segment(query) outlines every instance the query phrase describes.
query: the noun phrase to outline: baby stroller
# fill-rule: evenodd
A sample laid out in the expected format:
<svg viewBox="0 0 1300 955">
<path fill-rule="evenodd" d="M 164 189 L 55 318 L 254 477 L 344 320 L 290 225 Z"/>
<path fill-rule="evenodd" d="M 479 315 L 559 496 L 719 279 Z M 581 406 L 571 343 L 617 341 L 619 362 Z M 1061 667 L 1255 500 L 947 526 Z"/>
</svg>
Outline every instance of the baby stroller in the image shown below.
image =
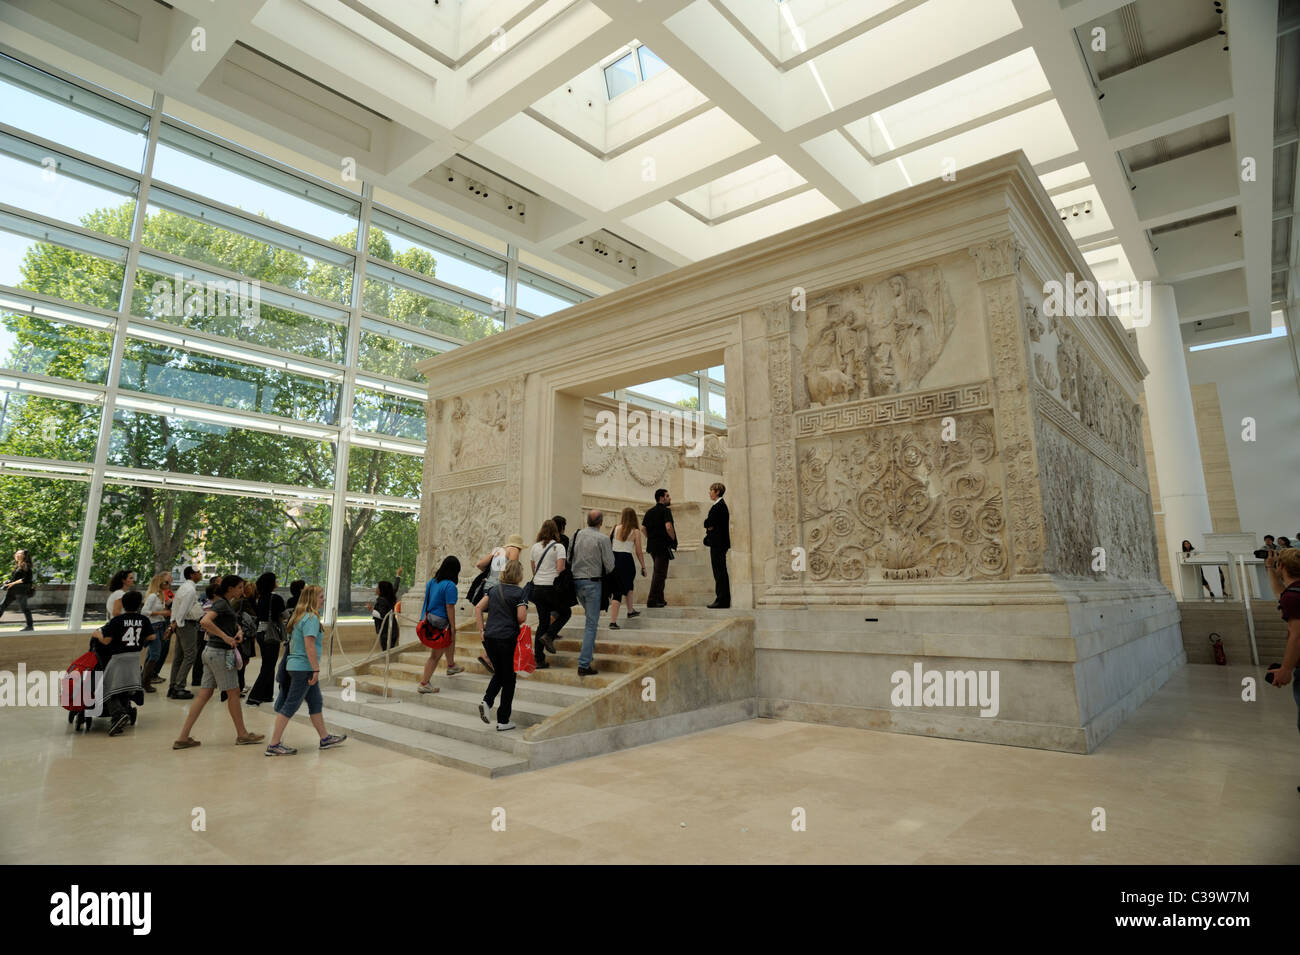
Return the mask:
<svg viewBox="0 0 1300 955">
<path fill-rule="evenodd" d="M 92 637 L 87 652 L 74 660 L 63 676 L 61 688 L 61 704 L 69 712 L 68 721 L 78 731 L 89 731 L 96 715 L 110 718 L 119 712 L 125 712 L 132 726 L 136 723 L 138 713 L 134 704 L 143 705 L 144 694 L 138 659 L 134 654 L 120 654 L 106 661 L 101 655 L 101 645 Z M 103 698 L 103 706 L 99 705 L 97 695 Z"/>
</svg>

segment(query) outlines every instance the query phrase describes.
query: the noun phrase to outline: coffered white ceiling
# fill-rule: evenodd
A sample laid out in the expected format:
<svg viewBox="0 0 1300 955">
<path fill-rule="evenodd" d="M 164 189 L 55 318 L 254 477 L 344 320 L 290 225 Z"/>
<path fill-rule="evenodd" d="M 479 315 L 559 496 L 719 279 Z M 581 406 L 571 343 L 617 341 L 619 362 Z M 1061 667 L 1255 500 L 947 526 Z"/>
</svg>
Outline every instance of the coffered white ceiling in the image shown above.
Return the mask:
<svg viewBox="0 0 1300 955">
<path fill-rule="evenodd" d="M 0 0 L 0 42 L 72 72 L 88 62 L 318 161 L 326 171 L 353 159 L 361 179 L 612 287 L 653 275 L 946 173 L 1017 148 L 1024 149 L 1100 277 L 1173 282 L 1187 337 L 1212 338 L 1267 330 L 1271 307 L 1295 296 L 1295 93 L 1275 107 L 1274 78 L 1288 68 L 1298 20 L 1294 1 L 1229 0 L 1221 12 L 1208 0 L 643 0 L 107 0 Z M 601 67 L 640 42 L 669 67 L 610 100 Z M 1242 181 L 1241 161 L 1254 159 L 1255 180 Z M 1274 176 L 1274 148 L 1287 171 Z"/>
</svg>

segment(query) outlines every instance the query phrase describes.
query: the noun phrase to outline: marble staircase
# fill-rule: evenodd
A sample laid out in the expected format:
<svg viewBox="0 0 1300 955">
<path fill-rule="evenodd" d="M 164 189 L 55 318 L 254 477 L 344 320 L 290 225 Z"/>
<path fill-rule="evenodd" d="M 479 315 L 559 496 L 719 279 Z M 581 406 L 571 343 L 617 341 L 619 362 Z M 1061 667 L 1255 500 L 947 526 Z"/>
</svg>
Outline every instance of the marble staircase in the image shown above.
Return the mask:
<svg viewBox="0 0 1300 955">
<path fill-rule="evenodd" d="M 585 741 L 530 738 L 588 703 L 659 670 L 660 661 L 677 650 L 704 644 L 720 632 L 734 640 L 735 618 L 725 612 L 670 607 L 643 611 L 640 617 L 620 620 L 621 630 L 609 630 L 608 619 L 602 615 L 593 664 L 599 674 L 581 678 L 576 671 L 584 620 L 578 607 L 556 644 L 558 653 L 547 655 L 550 667 L 518 678 L 511 719 L 518 728 L 504 733 L 481 721 L 477 708 L 491 677 L 477 659 L 483 650 L 476 631 L 464 627 L 458 632 L 456 661 L 466 672 L 448 678 L 442 665 L 430 681 L 440 692 L 421 695 L 416 688 L 429 652 L 415 642 L 403 643 L 387 660 L 387 700 L 385 696 L 385 663 L 382 653 L 334 676 L 334 685 L 324 688 L 326 719 L 332 730 L 457 769 L 493 777 L 622 747 L 610 733 L 590 733 Z M 660 738 L 692 729 L 692 721 L 678 713 L 666 721 L 623 707 L 624 722 L 659 722 L 659 728 L 641 727 L 641 735 Z M 748 709 L 732 707 L 701 719 L 708 725 L 720 725 L 716 720 Z M 749 648 L 749 665 L 752 672 L 752 620 L 742 617 Z M 702 698 L 694 709 L 709 711 L 711 701 Z M 536 629 L 535 611 L 527 621 Z"/>
</svg>

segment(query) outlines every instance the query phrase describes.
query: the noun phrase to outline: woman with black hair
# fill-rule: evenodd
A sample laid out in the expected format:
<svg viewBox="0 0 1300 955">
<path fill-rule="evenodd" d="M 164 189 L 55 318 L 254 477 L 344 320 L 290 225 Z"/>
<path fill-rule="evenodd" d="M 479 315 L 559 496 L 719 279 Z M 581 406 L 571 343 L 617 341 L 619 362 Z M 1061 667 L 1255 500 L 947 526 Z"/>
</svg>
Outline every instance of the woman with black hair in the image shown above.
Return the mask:
<svg viewBox="0 0 1300 955">
<path fill-rule="evenodd" d="M 419 693 L 437 693 L 439 688 L 430 686 L 430 679 L 441 657 L 446 653 L 449 676 L 462 671 L 454 666 L 455 632 L 456 625 L 455 612 L 458 596 L 457 583 L 461 567 L 459 559 L 449 555 L 441 563 L 434 577 L 427 583 L 421 611 L 421 619 L 427 622 L 436 631 L 447 630 L 448 642 L 445 647 L 431 649 L 430 656 L 425 664 L 422 679 L 417 688 Z"/>
<path fill-rule="evenodd" d="M 1216 600 L 1215 595 L 1204 574 L 1203 569 L 1200 569 L 1200 580 L 1203 587 L 1208 594 L 1211 601 Z M 1185 539 L 1181 545 L 1184 562 L 1195 551 L 1190 541 Z M 1224 578 L 1221 567 L 1219 571 L 1221 589 L 1225 586 Z"/>
<path fill-rule="evenodd" d="M 396 613 L 397 595 L 400 591 L 403 568 L 399 568 L 394 581 L 381 580 L 376 586 L 376 600 L 367 604 L 367 608 L 371 610 L 372 618 L 376 631 L 380 638 L 381 648 L 385 650 L 397 646 L 400 634 Z"/>
<path fill-rule="evenodd" d="M 248 705 L 255 706 L 272 701 L 274 696 L 274 678 L 276 666 L 285 636 L 284 617 L 286 609 L 284 599 L 275 592 L 277 577 L 275 573 L 268 571 L 259 576 L 256 582 L 255 616 L 257 629 L 257 641 L 261 654 L 261 667 L 255 682 L 246 699 Z"/>
<path fill-rule="evenodd" d="M 120 570 L 112 576 L 109 586 L 110 595 L 106 603 L 107 619 L 110 620 L 123 612 L 121 600 L 125 592 L 134 589 L 136 578 L 134 571 Z"/>
<path fill-rule="evenodd" d="M 33 617 L 28 605 L 28 600 L 33 588 L 33 570 L 29 551 L 25 549 L 15 551 L 13 569 L 9 581 L 3 585 L 5 591 L 3 601 L 0 605 L 0 616 L 6 611 L 12 601 L 25 616 L 25 627 L 20 632 L 29 632 L 34 630 Z"/>
<path fill-rule="evenodd" d="M 200 630 L 205 636 L 203 683 L 189 710 L 179 738 L 173 744 L 173 749 L 184 749 L 198 746 L 200 742 L 189 735 L 203 709 L 217 689 L 227 694 L 226 701 L 228 710 L 237 733 L 236 744 L 242 745 L 260 742 L 265 736 L 249 731 L 244 723 L 238 690 L 236 650 L 247 636 L 239 626 L 236 613 L 231 602 L 239 599 L 244 590 L 244 580 L 237 575 L 228 575 L 222 579 L 214 599 L 199 623 Z"/>
</svg>

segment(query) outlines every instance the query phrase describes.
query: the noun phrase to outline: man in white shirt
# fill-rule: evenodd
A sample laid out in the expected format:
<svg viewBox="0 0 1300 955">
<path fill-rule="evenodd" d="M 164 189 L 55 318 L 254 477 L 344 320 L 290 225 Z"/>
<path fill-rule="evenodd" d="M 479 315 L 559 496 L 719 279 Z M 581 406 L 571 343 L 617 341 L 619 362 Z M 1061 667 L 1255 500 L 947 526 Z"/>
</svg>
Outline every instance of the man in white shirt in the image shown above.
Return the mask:
<svg viewBox="0 0 1300 955">
<path fill-rule="evenodd" d="M 201 602 L 198 598 L 196 583 L 203 576 L 190 565 L 184 569 L 184 580 L 176 590 L 171 609 L 171 621 L 176 627 L 179 640 L 178 651 L 174 654 L 167 697 L 175 699 L 193 699 L 193 694 L 185 686 L 185 675 L 190 673 L 196 660 L 198 631 L 197 624 L 203 613 Z"/>
</svg>

